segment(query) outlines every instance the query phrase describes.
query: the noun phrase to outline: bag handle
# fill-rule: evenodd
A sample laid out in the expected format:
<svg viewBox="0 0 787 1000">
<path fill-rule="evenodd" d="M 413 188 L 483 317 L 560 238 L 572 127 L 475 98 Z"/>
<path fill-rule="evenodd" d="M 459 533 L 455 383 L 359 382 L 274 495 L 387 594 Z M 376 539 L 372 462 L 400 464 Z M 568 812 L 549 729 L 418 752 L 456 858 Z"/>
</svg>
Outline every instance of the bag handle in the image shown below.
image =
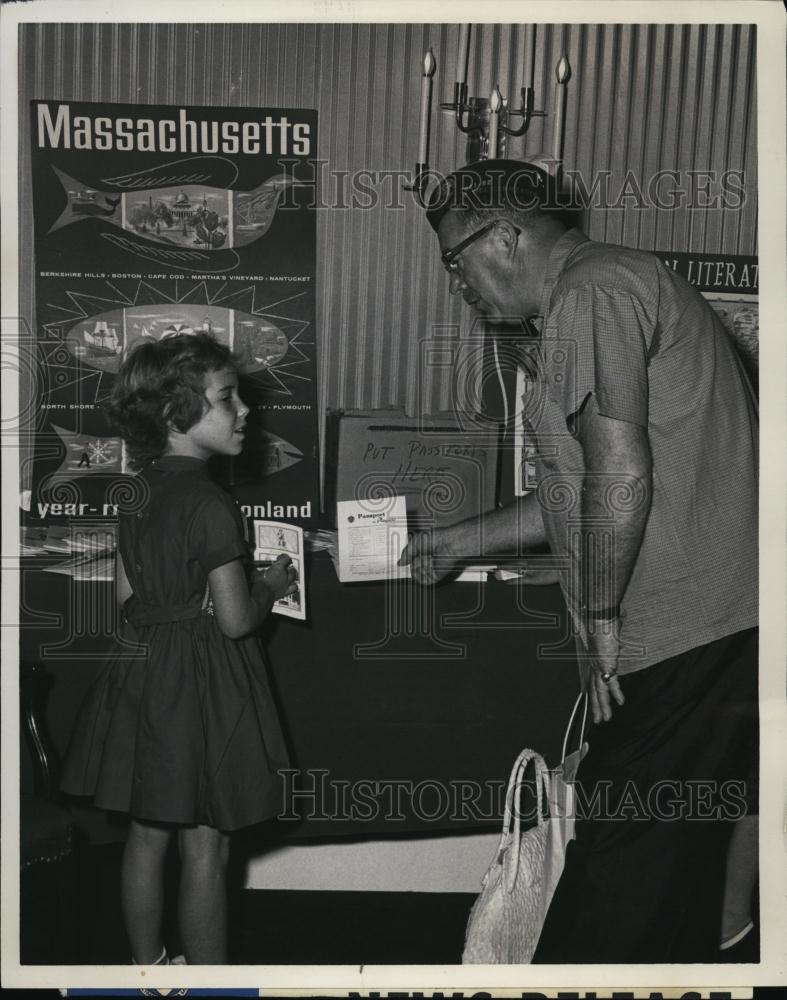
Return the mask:
<svg viewBox="0 0 787 1000">
<path fill-rule="evenodd" d="M 514 810 L 514 799 L 528 764 L 533 761 L 536 774 L 537 816 L 537 825 L 542 826 L 545 822 L 542 814 L 544 792 L 549 802 L 550 782 L 550 774 L 542 756 L 532 749 L 527 748 L 520 753 L 513 765 L 510 776 L 506 795 L 503 827 L 497 850 L 498 863 L 502 863 L 503 854 L 513 840 L 517 846 L 520 837 L 521 817 L 519 809 Z M 561 762 L 565 762 L 569 738 L 582 700 L 583 710 L 579 746 L 583 744 L 588 708 L 587 693 L 580 693 L 574 705 L 564 737 Z M 519 849 L 513 852 L 511 864 L 505 873 L 506 887 L 508 892 L 513 891 L 519 863 Z"/>
<path fill-rule="evenodd" d="M 581 728 L 579 742 L 579 749 L 583 746 L 588 709 L 588 697 L 587 692 L 581 692 L 578 696 L 571 714 L 565 734 L 562 748 L 561 759 L 561 764 L 565 763 L 567 752 L 568 743 L 580 703 L 580 700 L 584 702 Z"/>
<path fill-rule="evenodd" d="M 535 752 L 529 749 L 525 749 L 519 755 L 515 761 L 511 771 L 505 799 L 504 816 L 502 830 L 497 850 L 498 861 L 502 860 L 501 856 L 510 841 L 512 834 L 511 828 L 513 795 L 525 767 Z"/>
<path fill-rule="evenodd" d="M 544 761 L 540 754 L 531 749 L 526 749 L 521 752 L 512 769 L 507 792 L 503 828 L 498 850 L 498 860 L 501 861 L 503 852 L 513 840 L 516 847 L 512 854 L 511 863 L 505 873 L 506 888 L 509 893 L 513 891 L 519 864 L 519 852 L 518 848 L 521 822 L 521 811 L 514 808 L 514 802 L 528 764 L 532 761 L 535 768 L 537 807 L 537 826 L 541 827 L 546 823 L 542 816 L 544 792 L 549 793 L 549 775 Z"/>
</svg>

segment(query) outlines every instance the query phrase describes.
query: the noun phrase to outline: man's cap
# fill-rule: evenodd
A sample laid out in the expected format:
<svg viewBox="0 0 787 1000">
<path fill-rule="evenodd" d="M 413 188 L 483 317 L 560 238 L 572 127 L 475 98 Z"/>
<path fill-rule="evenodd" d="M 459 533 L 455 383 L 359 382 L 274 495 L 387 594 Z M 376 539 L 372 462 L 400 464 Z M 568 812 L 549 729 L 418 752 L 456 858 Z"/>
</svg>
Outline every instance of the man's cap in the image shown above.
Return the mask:
<svg viewBox="0 0 787 1000">
<path fill-rule="evenodd" d="M 556 207 L 556 187 L 554 179 L 547 171 L 533 163 L 510 159 L 489 159 L 466 165 L 443 178 L 430 194 L 426 208 L 427 221 L 436 232 L 444 215 L 452 209 L 501 210 L 512 208 L 523 210 L 537 208 Z"/>
</svg>

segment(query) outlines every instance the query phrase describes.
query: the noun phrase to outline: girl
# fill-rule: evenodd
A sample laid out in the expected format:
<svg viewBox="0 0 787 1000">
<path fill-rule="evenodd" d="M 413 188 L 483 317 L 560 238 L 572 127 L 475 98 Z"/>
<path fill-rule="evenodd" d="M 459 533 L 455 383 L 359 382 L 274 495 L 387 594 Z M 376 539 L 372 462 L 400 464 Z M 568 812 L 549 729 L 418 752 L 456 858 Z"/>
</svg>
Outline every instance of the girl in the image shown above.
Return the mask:
<svg viewBox="0 0 787 1000">
<path fill-rule="evenodd" d="M 140 345 L 124 360 L 109 404 L 110 413 L 140 474 L 133 481 L 135 498 L 119 516 L 116 589 L 128 635 L 144 649 L 119 649 L 101 670 L 81 710 L 64 766 L 63 791 L 94 796 L 98 807 L 130 813 L 131 824 L 122 862 L 122 908 L 135 964 L 169 963 L 162 937 L 164 859 L 170 840 L 176 834 L 181 860 L 178 912 L 181 938 L 188 963 L 226 963 L 226 876 L 229 831 L 268 819 L 281 810 L 281 784 L 276 772 L 288 762 L 256 632 L 276 600 L 296 590 L 295 569 L 284 554 L 263 573 L 249 568 L 242 518 L 233 500 L 209 479 L 206 462 L 212 456 L 240 454 L 248 409 L 238 397 L 238 378 L 231 351 L 206 334 L 174 336 Z"/>
</svg>

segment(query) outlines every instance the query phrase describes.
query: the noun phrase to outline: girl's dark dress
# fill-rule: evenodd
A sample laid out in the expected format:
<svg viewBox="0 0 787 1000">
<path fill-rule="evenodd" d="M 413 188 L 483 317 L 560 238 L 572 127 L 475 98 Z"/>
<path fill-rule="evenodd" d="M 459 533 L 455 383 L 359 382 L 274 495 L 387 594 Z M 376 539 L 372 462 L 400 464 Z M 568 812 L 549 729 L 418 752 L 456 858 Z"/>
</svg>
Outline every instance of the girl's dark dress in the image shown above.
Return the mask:
<svg viewBox="0 0 787 1000">
<path fill-rule="evenodd" d="M 237 640 L 225 638 L 205 601 L 208 572 L 236 558 L 249 559 L 243 521 L 234 501 L 210 479 L 204 461 L 169 455 L 152 463 L 134 482 L 143 495 L 133 512 L 120 515 L 118 546 L 134 594 L 125 604 L 126 635 L 133 634 L 148 650 L 133 659 L 133 648 L 119 644 L 96 678 L 80 711 L 64 765 L 62 790 L 75 795 L 93 795 L 98 807 L 126 812 L 137 819 L 190 825 L 201 824 L 228 831 L 266 820 L 281 811 L 283 782 L 276 771 L 288 766 L 285 745 L 268 680 L 261 645 L 256 635 Z"/>
</svg>

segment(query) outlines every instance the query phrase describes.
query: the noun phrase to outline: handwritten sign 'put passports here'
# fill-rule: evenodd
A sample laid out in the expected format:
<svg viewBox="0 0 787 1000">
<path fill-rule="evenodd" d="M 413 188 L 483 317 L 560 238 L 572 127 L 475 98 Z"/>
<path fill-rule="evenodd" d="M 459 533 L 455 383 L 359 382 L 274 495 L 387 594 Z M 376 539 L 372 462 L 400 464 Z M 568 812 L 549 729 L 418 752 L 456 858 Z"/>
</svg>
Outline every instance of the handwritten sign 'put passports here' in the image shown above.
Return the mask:
<svg viewBox="0 0 787 1000">
<path fill-rule="evenodd" d="M 404 496 L 411 530 L 449 524 L 494 507 L 497 463 L 497 431 L 475 427 L 468 432 L 453 414 L 415 419 L 409 418 L 400 411 L 386 411 L 344 411 L 328 435 L 334 439 L 334 456 L 329 458 L 328 468 L 335 478 L 335 501 L 359 501 L 384 497 Z"/>
</svg>

